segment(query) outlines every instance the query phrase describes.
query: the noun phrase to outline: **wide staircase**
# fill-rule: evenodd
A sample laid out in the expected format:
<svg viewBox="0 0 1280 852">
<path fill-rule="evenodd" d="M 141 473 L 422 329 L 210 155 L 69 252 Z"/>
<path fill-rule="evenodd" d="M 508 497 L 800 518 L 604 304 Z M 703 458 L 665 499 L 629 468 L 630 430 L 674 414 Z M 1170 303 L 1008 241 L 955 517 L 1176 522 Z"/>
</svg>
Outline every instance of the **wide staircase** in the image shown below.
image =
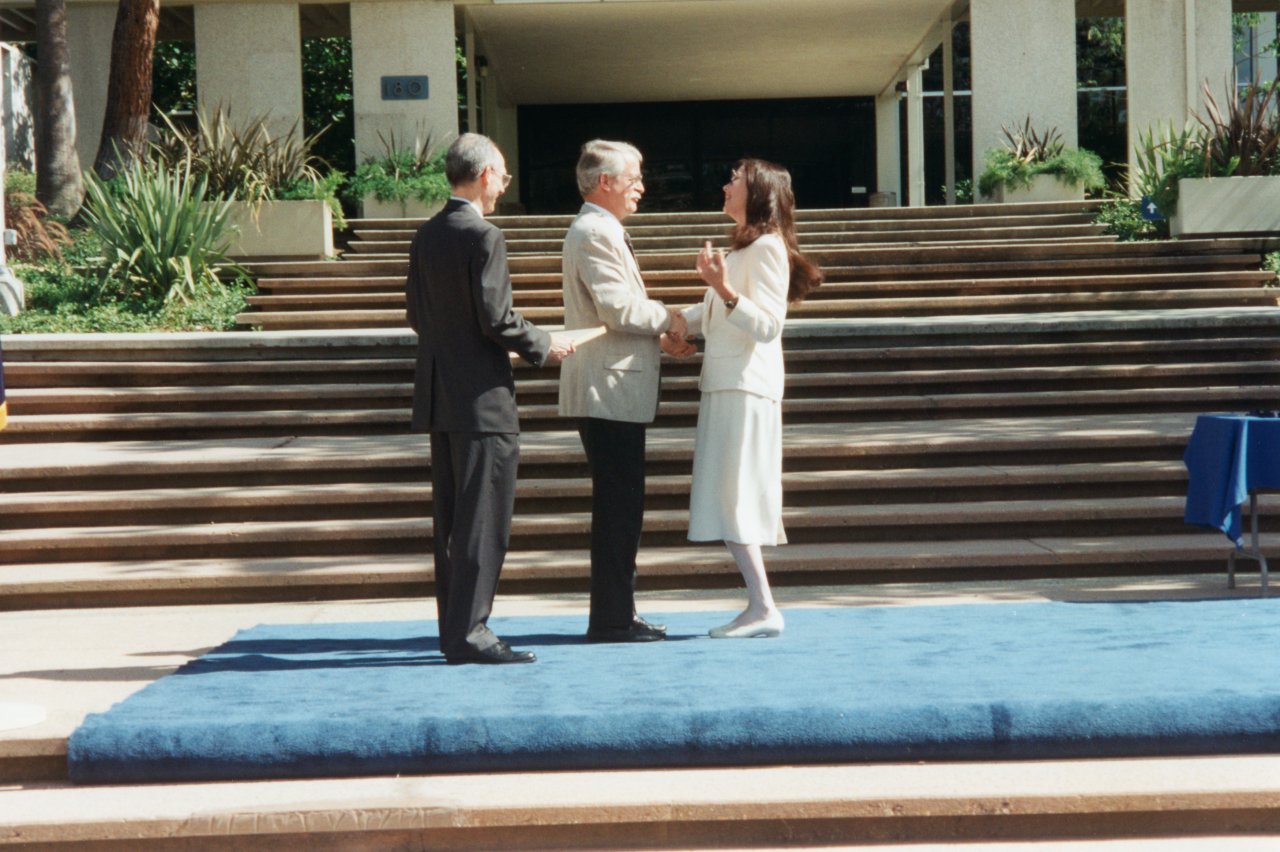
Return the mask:
<svg viewBox="0 0 1280 852">
<path fill-rule="evenodd" d="M 1257 240 L 1203 240 L 1126 244 L 1100 234 L 1088 203 L 875 211 L 807 211 L 802 217 L 802 243 L 828 270 L 828 283 L 789 316 L 784 339 L 788 373 L 784 459 L 785 521 L 790 543 L 767 556 L 778 584 L 1160 575 L 1223 571 L 1228 543 L 1220 534 L 1188 528 L 1181 519 L 1187 477 L 1180 458 L 1197 413 L 1280 408 L 1280 314 Z M 240 320 L 248 331 L 218 335 L 140 335 L 121 338 L 15 336 L 4 340 L 10 424 L 0 437 L 0 610 L 416 596 L 430 591 L 431 488 L 426 440 L 407 432 L 414 340 L 403 324 L 403 284 L 411 222 L 357 222 L 345 259 L 325 263 L 256 265 L 262 293 Z M 588 574 L 589 484 L 577 434 L 556 413 L 556 370 L 517 366 L 517 391 L 524 434 L 511 551 L 502 581 L 504 593 L 582 591 Z M 640 567 L 642 588 L 736 587 L 740 580 L 724 549 L 685 541 L 699 361 L 664 361 L 661 412 L 648 437 L 649 489 Z M 632 230 L 652 293 L 672 304 L 693 303 L 703 290 L 690 270 L 697 245 L 723 239 L 723 216 L 639 216 Z M 558 249 L 567 217 L 499 218 L 509 236 L 517 308 L 540 324 L 560 323 Z M 0 754 L 0 778 L 19 780 L 41 762 L 16 750 Z"/>
</svg>

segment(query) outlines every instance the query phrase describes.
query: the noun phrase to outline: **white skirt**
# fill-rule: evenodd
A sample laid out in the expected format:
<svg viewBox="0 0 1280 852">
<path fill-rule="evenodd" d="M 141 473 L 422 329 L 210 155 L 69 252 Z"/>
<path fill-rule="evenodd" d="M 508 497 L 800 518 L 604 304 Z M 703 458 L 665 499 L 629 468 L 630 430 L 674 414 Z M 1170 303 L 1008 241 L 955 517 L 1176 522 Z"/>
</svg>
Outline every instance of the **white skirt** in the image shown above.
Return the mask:
<svg viewBox="0 0 1280 852">
<path fill-rule="evenodd" d="M 782 431 L 780 402 L 743 391 L 727 390 L 702 393 L 697 424 L 691 495 L 689 541 L 727 541 L 745 544 L 775 545 L 787 542 L 781 518 L 782 494 Z"/>
</svg>

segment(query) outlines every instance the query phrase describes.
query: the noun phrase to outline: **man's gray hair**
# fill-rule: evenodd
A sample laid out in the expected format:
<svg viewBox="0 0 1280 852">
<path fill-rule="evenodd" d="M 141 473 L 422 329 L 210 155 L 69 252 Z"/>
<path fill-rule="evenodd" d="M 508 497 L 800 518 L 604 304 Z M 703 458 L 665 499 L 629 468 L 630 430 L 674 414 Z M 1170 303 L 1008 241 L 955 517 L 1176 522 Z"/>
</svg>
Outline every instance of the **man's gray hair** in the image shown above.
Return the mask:
<svg viewBox="0 0 1280 852">
<path fill-rule="evenodd" d="M 625 171 L 628 161 L 633 160 L 638 164 L 643 163 L 643 157 L 636 147 L 628 143 L 596 139 L 585 143 L 582 147 L 576 170 L 576 174 L 579 191 L 584 198 L 596 189 L 601 175 L 618 176 Z"/>
<path fill-rule="evenodd" d="M 452 188 L 476 181 L 487 167 L 498 167 L 501 158 L 501 153 L 493 141 L 484 135 L 473 133 L 463 133 L 451 144 L 445 155 L 445 176 Z"/>
</svg>

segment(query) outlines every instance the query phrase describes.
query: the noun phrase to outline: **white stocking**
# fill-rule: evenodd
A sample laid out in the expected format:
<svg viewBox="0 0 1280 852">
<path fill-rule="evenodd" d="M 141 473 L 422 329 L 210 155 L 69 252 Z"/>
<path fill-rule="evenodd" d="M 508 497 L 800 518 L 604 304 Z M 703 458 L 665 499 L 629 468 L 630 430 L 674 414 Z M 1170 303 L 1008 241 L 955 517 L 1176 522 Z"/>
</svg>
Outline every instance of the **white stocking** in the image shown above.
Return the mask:
<svg viewBox="0 0 1280 852">
<path fill-rule="evenodd" d="M 748 595 L 748 607 L 736 621 L 748 622 L 762 619 L 777 609 L 776 608 L 766 573 L 761 548 L 759 544 L 744 544 L 726 541 L 725 544 L 732 555 L 744 580 Z"/>
</svg>

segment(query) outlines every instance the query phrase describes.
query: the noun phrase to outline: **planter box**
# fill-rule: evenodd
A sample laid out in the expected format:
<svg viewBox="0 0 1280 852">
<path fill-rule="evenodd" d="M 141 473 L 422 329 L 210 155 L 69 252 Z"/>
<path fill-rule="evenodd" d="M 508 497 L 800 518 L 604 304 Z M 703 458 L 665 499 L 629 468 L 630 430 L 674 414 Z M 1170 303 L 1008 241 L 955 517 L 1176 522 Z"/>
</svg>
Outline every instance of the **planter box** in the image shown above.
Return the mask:
<svg viewBox="0 0 1280 852">
<path fill-rule="evenodd" d="M 1177 211 L 1170 219 L 1170 232 L 1173 236 L 1231 234 L 1280 234 L 1280 176 L 1260 176 L 1189 179 L 1179 179 Z"/>
<path fill-rule="evenodd" d="M 323 259 L 334 254 L 331 210 L 323 200 L 290 200 L 255 203 L 247 202 L 233 202 L 228 219 L 231 224 L 239 227 L 239 233 L 233 241 L 229 255 L 234 258 Z"/>
<path fill-rule="evenodd" d="M 1025 203 L 1071 201 L 1083 200 L 1084 192 L 1082 187 L 1063 183 L 1055 175 L 1034 175 L 1030 186 L 1011 189 L 1003 185 L 997 188 L 990 198 L 985 200 L 991 203 Z"/>
<path fill-rule="evenodd" d="M 380 201 L 371 195 L 366 195 L 362 202 L 362 217 L 366 219 L 425 219 L 429 218 L 442 209 L 445 204 L 444 200 L 426 203 L 413 199 L 402 201 Z"/>
</svg>

